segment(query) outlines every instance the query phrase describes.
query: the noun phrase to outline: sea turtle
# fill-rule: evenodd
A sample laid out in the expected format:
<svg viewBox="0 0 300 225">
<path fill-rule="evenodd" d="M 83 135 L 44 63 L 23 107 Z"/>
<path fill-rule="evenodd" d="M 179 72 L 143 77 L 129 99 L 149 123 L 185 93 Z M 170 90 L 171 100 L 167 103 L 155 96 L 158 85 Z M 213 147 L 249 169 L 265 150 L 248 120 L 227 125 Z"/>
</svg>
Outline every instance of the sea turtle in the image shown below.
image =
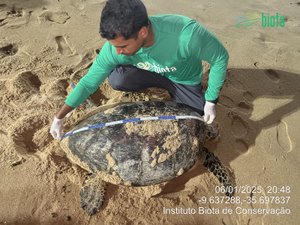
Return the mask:
<svg viewBox="0 0 300 225">
<path fill-rule="evenodd" d="M 74 127 L 75 130 L 92 125 L 88 130 L 83 129 L 82 132 L 75 133 L 67 137 L 61 142 L 69 158 L 80 166 L 94 174 L 94 178 L 87 182 L 80 192 L 81 202 L 81 207 L 90 215 L 96 213 L 101 206 L 103 201 L 104 187 L 104 182 L 134 186 L 144 186 L 162 183 L 170 180 L 180 175 L 191 168 L 199 158 L 203 160 L 204 166 L 208 168 L 218 179 L 220 183 L 226 187 L 232 187 L 233 184 L 227 171 L 218 158 L 204 147 L 206 136 L 211 134 L 208 129 L 208 125 L 201 120 L 195 119 L 167 119 L 167 116 L 194 116 L 200 118 L 199 114 L 190 108 L 184 105 L 179 105 L 173 102 L 167 102 L 150 101 L 146 102 L 140 102 L 128 103 L 117 106 L 104 112 L 98 112 L 84 120 Z M 131 118 L 151 118 L 164 115 L 165 120 L 151 120 L 139 121 Z M 112 126 L 102 126 L 105 123 L 122 120 L 127 119 L 127 123 L 115 124 Z M 227 188 L 226 194 L 231 197 L 232 193 L 231 188 Z M 103 124 L 97 127 L 92 126 L 99 123 Z"/>
</svg>

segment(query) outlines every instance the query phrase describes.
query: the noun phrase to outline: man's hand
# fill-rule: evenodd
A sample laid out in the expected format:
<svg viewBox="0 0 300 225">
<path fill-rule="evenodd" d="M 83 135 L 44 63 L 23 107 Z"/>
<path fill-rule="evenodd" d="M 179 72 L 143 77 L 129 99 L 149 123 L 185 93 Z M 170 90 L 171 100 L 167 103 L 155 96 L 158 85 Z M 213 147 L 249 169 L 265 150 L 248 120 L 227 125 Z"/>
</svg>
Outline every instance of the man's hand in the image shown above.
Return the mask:
<svg viewBox="0 0 300 225">
<path fill-rule="evenodd" d="M 216 116 L 215 103 L 210 102 L 206 101 L 204 108 L 204 121 L 208 123 L 209 124 L 211 124 L 215 118 Z"/>
<path fill-rule="evenodd" d="M 56 117 L 55 116 L 51 126 L 50 131 L 50 132 L 54 139 L 56 139 L 61 140 L 63 135 L 63 126 L 65 118 L 59 119 Z"/>
</svg>

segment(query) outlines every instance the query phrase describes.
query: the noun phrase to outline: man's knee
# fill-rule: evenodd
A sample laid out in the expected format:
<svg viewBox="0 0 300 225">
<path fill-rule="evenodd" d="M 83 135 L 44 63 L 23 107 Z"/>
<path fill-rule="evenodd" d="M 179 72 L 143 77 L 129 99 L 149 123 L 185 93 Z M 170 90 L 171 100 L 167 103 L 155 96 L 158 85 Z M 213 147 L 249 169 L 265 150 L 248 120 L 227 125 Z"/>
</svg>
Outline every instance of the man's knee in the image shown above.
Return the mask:
<svg viewBox="0 0 300 225">
<path fill-rule="evenodd" d="M 139 91 L 147 87 L 147 82 L 146 84 L 143 78 L 145 76 L 144 71 L 136 68 L 137 67 L 131 66 L 119 66 L 114 69 L 109 76 L 109 83 L 112 87 L 112 88 L 116 90 L 127 91 Z"/>
<path fill-rule="evenodd" d="M 108 78 L 109 83 L 112 88 L 116 90 L 124 90 L 125 86 L 125 80 L 123 75 L 122 77 L 122 73 L 121 75 L 117 70 L 113 70 L 115 71 L 112 71 Z"/>
</svg>

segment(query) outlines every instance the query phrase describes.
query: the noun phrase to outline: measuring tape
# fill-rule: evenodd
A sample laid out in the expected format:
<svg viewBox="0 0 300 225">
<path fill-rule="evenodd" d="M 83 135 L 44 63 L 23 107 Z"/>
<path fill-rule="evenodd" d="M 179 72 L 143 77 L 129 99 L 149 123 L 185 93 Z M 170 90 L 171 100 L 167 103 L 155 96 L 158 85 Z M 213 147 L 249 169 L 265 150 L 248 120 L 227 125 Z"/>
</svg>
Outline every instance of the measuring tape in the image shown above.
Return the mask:
<svg viewBox="0 0 300 225">
<path fill-rule="evenodd" d="M 131 118 L 120 120 L 104 123 L 100 123 L 83 127 L 79 129 L 67 133 L 61 138 L 63 139 L 74 134 L 79 133 L 85 131 L 102 128 L 105 127 L 112 126 L 120 124 L 132 123 L 136 122 L 145 121 L 166 120 L 171 120 L 190 119 L 194 119 L 198 120 L 203 121 L 203 118 L 201 117 L 195 116 L 184 115 L 180 116 L 165 116 L 147 117 L 135 118 Z"/>
</svg>

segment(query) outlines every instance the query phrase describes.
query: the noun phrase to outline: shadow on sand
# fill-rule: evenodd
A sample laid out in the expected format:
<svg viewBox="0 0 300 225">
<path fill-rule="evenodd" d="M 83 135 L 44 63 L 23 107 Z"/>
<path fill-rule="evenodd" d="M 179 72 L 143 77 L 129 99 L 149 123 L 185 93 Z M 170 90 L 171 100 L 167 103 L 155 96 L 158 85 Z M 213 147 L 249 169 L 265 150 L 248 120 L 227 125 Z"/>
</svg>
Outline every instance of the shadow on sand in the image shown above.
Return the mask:
<svg viewBox="0 0 300 225">
<path fill-rule="evenodd" d="M 256 69 L 229 69 L 227 79 L 221 92 L 217 110 L 217 117 L 216 121 L 220 128 L 221 138 L 215 142 L 207 143 L 207 147 L 218 156 L 223 164 L 228 167 L 232 161 L 238 157 L 251 151 L 258 151 L 255 147 L 257 138 L 263 130 L 273 127 L 277 127 L 277 142 L 284 152 L 288 152 L 293 151 L 288 131 L 288 125 L 284 122 L 284 118 L 298 111 L 300 107 L 300 74 L 292 73 L 280 70 L 268 69 L 264 70 Z M 208 171 L 199 163 L 189 171 L 181 176 L 169 182 L 159 196 L 176 192 L 184 189 L 187 182 L 192 178 Z"/>
</svg>

